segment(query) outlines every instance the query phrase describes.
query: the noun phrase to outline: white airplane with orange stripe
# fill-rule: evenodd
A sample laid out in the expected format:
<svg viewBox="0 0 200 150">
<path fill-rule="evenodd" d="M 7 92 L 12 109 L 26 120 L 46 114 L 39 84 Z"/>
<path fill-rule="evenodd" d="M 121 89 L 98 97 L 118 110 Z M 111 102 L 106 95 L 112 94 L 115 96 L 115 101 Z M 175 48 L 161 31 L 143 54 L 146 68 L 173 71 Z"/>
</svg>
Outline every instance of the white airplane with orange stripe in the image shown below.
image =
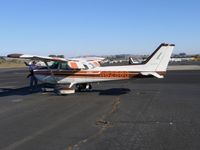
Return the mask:
<svg viewBox="0 0 200 150">
<path fill-rule="evenodd" d="M 8 57 L 17 58 L 36 60 L 42 61 L 46 64 L 46 68 L 42 68 L 34 70 L 35 77 L 42 83 L 47 83 L 57 85 L 63 85 L 68 88 L 64 88 L 59 92 L 62 94 L 66 94 L 75 93 L 75 88 L 72 87 L 76 86 L 79 91 L 84 90 L 91 89 L 91 83 L 104 81 L 119 80 L 129 79 L 133 78 L 150 77 L 148 76 L 159 78 L 163 78 L 166 73 L 167 67 L 173 50 L 175 46 L 174 44 L 168 44 L 162 43 L 145 61 L 139 64 L 118 66 L 100 66 L 100 63 L 104 58 L 97 57 L 68 59 L 53 57 L 47 57 L 35 55 L 10 54 Z M 48 64 L 49 61 L 55 61 L 50 67 Z"/>
</svg>

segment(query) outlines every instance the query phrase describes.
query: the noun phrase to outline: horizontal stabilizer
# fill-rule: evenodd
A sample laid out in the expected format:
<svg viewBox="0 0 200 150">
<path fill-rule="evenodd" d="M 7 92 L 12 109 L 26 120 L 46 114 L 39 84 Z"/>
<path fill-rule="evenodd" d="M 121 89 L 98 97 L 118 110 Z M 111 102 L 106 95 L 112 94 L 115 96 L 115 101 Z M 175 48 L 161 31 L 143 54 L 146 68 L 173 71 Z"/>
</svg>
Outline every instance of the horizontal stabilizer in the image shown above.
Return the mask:
<svg viewBox="0 0 200 150">
<path fill-rule="evenodd" d="M 142 75 L 146 76 L 151 75 L 157 78 L 163 78 L 165 77 L 161 75 L 156 72 L 141 72 Z"/>
</svg>

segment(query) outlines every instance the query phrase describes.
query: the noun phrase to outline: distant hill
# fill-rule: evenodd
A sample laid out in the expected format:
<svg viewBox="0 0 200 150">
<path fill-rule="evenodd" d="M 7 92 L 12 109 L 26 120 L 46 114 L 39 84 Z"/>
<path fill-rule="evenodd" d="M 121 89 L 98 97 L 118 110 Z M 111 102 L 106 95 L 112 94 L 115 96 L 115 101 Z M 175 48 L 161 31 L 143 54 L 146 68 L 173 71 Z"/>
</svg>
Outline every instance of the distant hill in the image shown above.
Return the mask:
<svg viewBox="0 0 200 150">
<path fill-rule="evenodd" d="M 8 58 L 4 56 L 0 56 L 0 68 L 10 68 L 21 67 L 25 67 L 24 61 L 19 59 L 14 59 Z"/>
</svg>

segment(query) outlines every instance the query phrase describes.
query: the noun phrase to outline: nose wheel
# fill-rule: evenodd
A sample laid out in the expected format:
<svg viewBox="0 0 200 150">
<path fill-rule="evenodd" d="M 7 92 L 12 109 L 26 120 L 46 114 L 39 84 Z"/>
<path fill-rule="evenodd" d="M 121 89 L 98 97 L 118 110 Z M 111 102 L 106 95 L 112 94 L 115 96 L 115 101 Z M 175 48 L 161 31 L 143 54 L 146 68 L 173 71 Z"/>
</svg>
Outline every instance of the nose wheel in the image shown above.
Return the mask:
<svg viewBox="0 0 200 150">
<path fill-rule="evenodd" d="M 83 83 L 85 84 L 77 84 L 76 87 L 79 92 L 82 91 L 88 91 L 92 90 L 92 88 L 91 84 L 87 83 Z"/>
</svg>

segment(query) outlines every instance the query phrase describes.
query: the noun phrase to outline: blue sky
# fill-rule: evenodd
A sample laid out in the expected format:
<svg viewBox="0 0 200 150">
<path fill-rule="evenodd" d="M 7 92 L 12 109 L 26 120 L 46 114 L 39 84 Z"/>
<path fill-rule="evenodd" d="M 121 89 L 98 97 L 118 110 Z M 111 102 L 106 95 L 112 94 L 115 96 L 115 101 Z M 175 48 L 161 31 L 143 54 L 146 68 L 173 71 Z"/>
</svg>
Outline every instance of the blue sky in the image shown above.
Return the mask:
<svg viewBox="0 0 200 150">
<path fill-rule="evenodd" d="M 183 52 L 190 53 L 200 53 L 200 1 L 196 0 L 110 0 L 0 0 L 0 55 L 5 55 L 16 52 L 20 53 L 45 55 L 52 54 L 63 54 L 67 57 L 71 56 L 86 55 L 99 55 L 128 53 L 131 54 L 150 54 L 160 43 L 165 42 L 176 44 L 175 53 Z"/>
</svg>

